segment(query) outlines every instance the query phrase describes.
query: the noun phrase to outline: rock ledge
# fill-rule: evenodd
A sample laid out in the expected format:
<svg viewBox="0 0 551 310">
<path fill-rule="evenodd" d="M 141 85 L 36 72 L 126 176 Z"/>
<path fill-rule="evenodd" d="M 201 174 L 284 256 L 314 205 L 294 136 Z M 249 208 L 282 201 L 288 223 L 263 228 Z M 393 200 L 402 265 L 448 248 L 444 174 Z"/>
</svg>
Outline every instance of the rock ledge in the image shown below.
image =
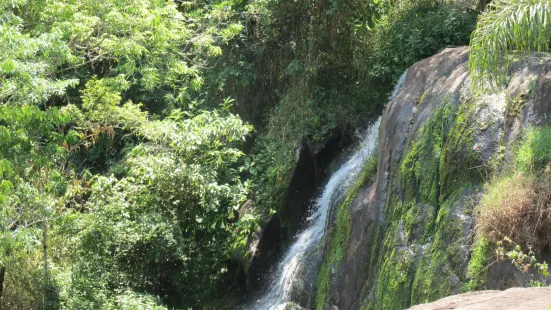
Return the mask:
<svg viewBox="0 0 551 310">
<path fill-rule="evenodd" d="M 528 309 L 532 310 L 541 309 L 551 309 L 551 288 L 512 288 L 504 291 L 488 290 L 457 295 L 444 298 L 432 303 L 424 304 L 415 306 L 409 309 L 416 310 L 430 310 L 459 309 L 469 310 L 482 309 L 498 309 L 502 310 L 509 309 Z"/>
</svg>

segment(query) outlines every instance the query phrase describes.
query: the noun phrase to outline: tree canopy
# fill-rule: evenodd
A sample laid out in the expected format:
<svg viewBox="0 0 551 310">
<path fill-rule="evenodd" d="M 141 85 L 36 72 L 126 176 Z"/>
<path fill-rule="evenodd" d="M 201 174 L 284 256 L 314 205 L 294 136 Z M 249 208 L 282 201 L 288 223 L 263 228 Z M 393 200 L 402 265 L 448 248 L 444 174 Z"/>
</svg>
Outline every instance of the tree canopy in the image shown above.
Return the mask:
<svg viewBox="0 0 551 310">
<path fill-rule="evenodd" d="M 0 267 L 2 271 L 2 305 L 16 308 L 131 308 L 193 305 L 216 290 L 216 285 L 225 272 L 225 261 L 232 255 L 233 245 L 254 227 L 253 219 L 237 219 L 235 210 L 245 198 L 248 188 L 239 176 L 241 145 L 253 128 L 229 111 L 231 100 L 205 108 L 194 98 L 204 83 L 203 71 L 221 52 L 221 47 L 241 31 L 241 25 L 231 22 L 225 3 L 214 6 L 204 3 L 153 1 L 2 1 L 0 28 L 0 172 L 0 199 L 2 215 L 0 219 Z"/>
</svg>

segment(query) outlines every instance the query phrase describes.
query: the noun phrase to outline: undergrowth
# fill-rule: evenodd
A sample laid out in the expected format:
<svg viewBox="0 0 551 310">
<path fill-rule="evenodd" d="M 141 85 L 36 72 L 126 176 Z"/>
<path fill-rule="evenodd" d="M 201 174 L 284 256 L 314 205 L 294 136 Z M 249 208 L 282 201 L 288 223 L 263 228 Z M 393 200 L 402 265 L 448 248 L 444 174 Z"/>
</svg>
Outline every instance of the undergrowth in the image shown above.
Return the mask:
<svg viewBox="0 0 551 310">
<path fill-rule="evenodd" d="M 551 127 L 544 128 L 527 128 L 523 139 L 519 144 L 515 153 L 514 166 L 500 176 L 495 177 L 487 186 L 476 215 L 477 219 L 476 233 L 480 236 L 486 238 L 492 242 L 497 242 L 506 237 L 510 238 L 524 248 L 532 247 L 537 253 L 545 247 L 551 245 L 551 232 L 548 228 L 551 224 L 551 177 L 550 173 L 551 153 Z"/>
<path fill-rule="evenodd" d="M 535 256 L 551 245 L 551 232 L 549 228 L 551 224 L 551 127 L 536 128 L 530 127 L 525 130 L 523 139 L 516 144 L 512 164 L 501 174 L 496 176 L 486 184 L 485 192 L 475 212 L 476 226 L 475 246 L 469 264 L 467 277 L 469 281 L 462 287 L 467 291 L 485 288 L 485 274 L 489 266 L 491 254 L 490 248 L 496 248 L 497 258 L 501 260 L 507 258 L 523 272 L 530 266 L 534 266 L 543 274 L 547 274 L 547 267 L 546 263 L 536 265 Z M 523 249 L 528 249 L 528 254 L 523 253 Z M 513 250 L 505 250 L 508 245 Z M 540 266 L 546 270 L 539 270 Z"/>
</svg>

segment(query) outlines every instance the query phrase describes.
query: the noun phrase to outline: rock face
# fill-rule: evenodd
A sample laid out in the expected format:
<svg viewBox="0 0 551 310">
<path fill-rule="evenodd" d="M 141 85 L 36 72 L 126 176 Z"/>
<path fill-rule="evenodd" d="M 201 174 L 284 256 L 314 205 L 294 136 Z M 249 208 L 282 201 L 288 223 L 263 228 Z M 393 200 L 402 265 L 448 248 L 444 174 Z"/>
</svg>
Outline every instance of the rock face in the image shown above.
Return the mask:
<svg viewBox="0 0 551 310">
<path fill-rule="evenodd" d="M 345 242 L 325 242 L 332 245 L 325 250 L 324 264 L 320 270 L 330 270 L 329 276 L 318 277 L 317 309 L 401 309 L 459 293 L 468 281 L 467 275 L 474 222 L 473 210 L 479 198 L 482 186 L 491 168 L 501 167 L 512 154 L 512 146 L 526 126 L 548 124 L 551 116 L 551 61 L 544 55 L 538 55 L 515 65 L 511 70 L 511 77 L 505 89 L 495 94 L 473 97 L 467 65 L 468 47 L 445 50 L 434 56 L 419 62 L 408 70 L 404 86 L 387 105 L 380 128 L 377 175 L 375 182 L 365 185 L 348 207 L 351 220 Z"/>
<path fill-rule="evenodd" d="M 273 214 L 260 232 L 258 241 L 252 251 L 251 259 L 247 271 L 247 277 L 249 286 L 254 287 L 258 287 L 262 282 L 262 278 L 263 274 L 270 266 L 272 264 L 281 248 L 281 238 L 282 234 L 281 229 L 281 222 L 280 218 L 277 214 Z"/>
<path fill-rule="evenodd" d="M 467 310 L 483 310 L 490 309 L 513 310 L 542 310 L 551 308 L 551 288 L 515 288 L 502 291 L 481 291 L 464 294 L 448 297 L 432 303 L 417 306 L 410 308 L 414 310 L 458 309 Z"/>
<path fill-rule="evenodd" d="M 303 220 L 309 205 L 309 201 L 316 187 L 316 181 L 315 160 L 307 145 L 305 143 L 301 143 L 295 152 L 295 167 L 292 173 L 290 182 L 284 200 L 282 207 L 282 212 L 287 221 L 290 229 L 294 232 L 298 230 Z"/>
</svg>

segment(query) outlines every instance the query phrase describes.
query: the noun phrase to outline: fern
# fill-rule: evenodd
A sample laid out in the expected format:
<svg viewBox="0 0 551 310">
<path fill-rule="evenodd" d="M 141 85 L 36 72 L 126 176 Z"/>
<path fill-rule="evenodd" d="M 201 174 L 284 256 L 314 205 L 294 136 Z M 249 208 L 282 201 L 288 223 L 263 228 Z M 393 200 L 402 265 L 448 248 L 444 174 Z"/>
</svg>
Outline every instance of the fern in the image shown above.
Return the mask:
<svg viewBox="0 0 551 310">
<path fill-rule="evenodd" d="M 487 11 L 480 16 L 477 28 L 471 36 L 471 48 L 469 60 L 469 69 L 471 74 L 473 89 L 477 91 L 493 90 L 504 83 L 510 64 L 511 56 L 518 52 L 537 51 L 544 51 L 549 49 L 549 43 L 551 39 L 551 0 L 495 0 L 489 6 Z"/>
</svg>

